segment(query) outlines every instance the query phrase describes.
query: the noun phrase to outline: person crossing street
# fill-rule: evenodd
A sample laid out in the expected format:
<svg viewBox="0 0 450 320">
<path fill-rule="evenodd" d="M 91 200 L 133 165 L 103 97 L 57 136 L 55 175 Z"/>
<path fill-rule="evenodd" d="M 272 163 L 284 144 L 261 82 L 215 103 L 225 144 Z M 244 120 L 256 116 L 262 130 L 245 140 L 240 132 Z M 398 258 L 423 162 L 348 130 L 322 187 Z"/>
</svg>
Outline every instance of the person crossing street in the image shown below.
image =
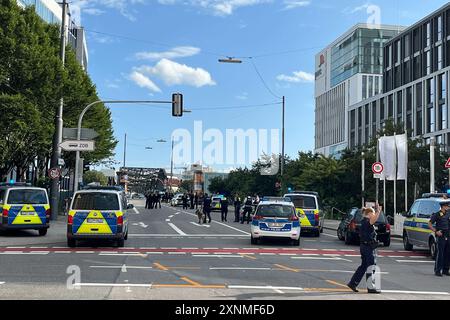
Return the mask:
<svg viewBox="0 0 450 320">
<path fill-rule="evenodd" d="M 206 218 L 208 218 L 208 223 L 211 223 L 211 214 L 210 216 L 211 210 L 211 198 L 207 195 L 209 194 L 205 193 L 203 198 L 203 202 L 202 209 L 204 214 L 204 218 L 203 223 L 206 223 Z"/>
</svg>

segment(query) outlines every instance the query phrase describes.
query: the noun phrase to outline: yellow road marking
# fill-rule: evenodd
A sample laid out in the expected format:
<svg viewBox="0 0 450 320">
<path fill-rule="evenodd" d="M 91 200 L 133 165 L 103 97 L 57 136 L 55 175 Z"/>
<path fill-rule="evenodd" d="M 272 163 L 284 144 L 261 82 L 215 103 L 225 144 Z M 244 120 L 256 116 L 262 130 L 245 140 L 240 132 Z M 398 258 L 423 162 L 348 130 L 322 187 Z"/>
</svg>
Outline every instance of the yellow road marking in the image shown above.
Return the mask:
<svg viewBox="0 0 450 320">
<path fill-rule="evenodd" d="M 202 286 L 201 284 L 192 280 L 187 277 L 181 277 L 180 279 L 189 283 L 192 285 L 197 286 Z"/>
<path fill-rule="evenodd" d="M 166 267 L 159 263 L 155 262 L 156 263 L 153 263 L 157 268 L 164 271 L 168 271 L 170 269 Z"/>
<path fill-rule="evenodd" d="M 297 269 L 291 268 L 290 267 L 278 264 L 275 264 L 275 266 L 279 267 L 281 269 L 286 271 L 299 272 L 300 270 L 301 269 Z"/>
<path fill-rule="evenodd" d="M 244 254 L 240 254 L 241 256 L 254 260 L 258 259 L 257 258 L 249 255 Z"/>
<path fill-rule="evenodd" d="M 348 286 L 342 283 L 331 280 L 326 280 L 326 282 L 327 282 L 334 285 L 346 288 L 348 290 L 352 290 L 348 288 Z"/>
</svg>

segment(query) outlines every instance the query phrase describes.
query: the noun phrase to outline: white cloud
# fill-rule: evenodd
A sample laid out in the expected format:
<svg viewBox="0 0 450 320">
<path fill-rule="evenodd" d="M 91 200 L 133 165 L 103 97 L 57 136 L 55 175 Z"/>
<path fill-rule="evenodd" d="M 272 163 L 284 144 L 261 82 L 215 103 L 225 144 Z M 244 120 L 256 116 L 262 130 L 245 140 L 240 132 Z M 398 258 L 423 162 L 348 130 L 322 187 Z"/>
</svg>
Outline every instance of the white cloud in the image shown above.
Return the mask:
<svg viewBox="0 0 450 320">
<path fill-rule="evenodd" d="M 122 15 L 131 21 L 136 21 L 135 15 L 133 15 L 137 12 L 133 9 L 130 13 L 130 6 L 138 4 L 145 4 L 145 0 L 75 0 L 70 3 L 70 8 L 72 16 L 75 21 L 78 25 L 81 25 L 81 14 L 84 13 L 92 15 L 100 15 L 106 12 L 99 7 L 113 9 L 119 11 L 121 15 Z"/>
<path fill-rule="evenodd" d="M 216 83 L 212 78 L 209 72 L 201 68 L 195 68 L 163 58 L 154 66 L 143 66 L 137 69 L 140 73 L 159 78 L 168 86 L 179 85 L 187 85 L 196 87 L 211 86 L 216 85 Z"/>
<path fill-rule="evenodd" d="M 272 0 L 158 0 L 159 3 L 163 5 L 172 5 L 179 4 L 200 7 L 210 12 L 215 15 L 220 16 L 227 16 L 232 14 L 237 9 L 241 7 L 245 7 L 257 5 L 272 2 Z"/>
<path fill-rule="evenodd" d="M 193 56 L 199 54 L 201 50 L 199 48 L 188 46 L 182 46 L 176 47 L 168 51 L 162 52 L 139 52 L 135 55 L 137 59 L 142 60 L 160 60 L 165 58 L 168 59 L 173 59 L 177 58 Z"/>
<path fill-rule="evenodd" d="M 140 72 L 136 71 L 133 71 L 129 76 L 130 79 L 140 87 L 142 88 L 146 88 L 154 92 L 161 92 L 161 89 L 153 83 L 154 82 Z"/>
<path fill-rule="evenodd" d="M 362 5 L 351 8 L 352 7 L 348 7 L 343 10 L 343 13 L 348 14 L 353 14 L 363 10 L 366 11 L 371 4 L 368 2 Z"/>
<path fill-rule="evenodd" d="M 90 15 L 98 16 L 103 14 L 104 13 L 106 12 L 102 10 L 97 8 L 87 8 L 83 10 L 83 13 Z"/>
<path fill-rule="evenodd" d="M 248 98 L 248 94 L 247 92 L 243 92 L 242 94 L 236 96 L 237 99 L 242 100 L 247 100 Z"/>
<path fill-rule="evenodd" d="M 295 71 L 290 75 L 286 75 L 282 74 L 277 76 L 277 80 L 286 82 L 295 83 L 313 83 L 315 79 L 315 75 L 302 71 Z"/>
<path fill-rule="evenodd" d="M 301 7 L 305 7 L 310 5 L 311 3 L 312 2 L 308 0 L 306 1 L 301 1 L 289 0 L 285 0 L 284 2 L 285 8 L 284 6 L 284 10 L 289 10 Z"/>
</svg>

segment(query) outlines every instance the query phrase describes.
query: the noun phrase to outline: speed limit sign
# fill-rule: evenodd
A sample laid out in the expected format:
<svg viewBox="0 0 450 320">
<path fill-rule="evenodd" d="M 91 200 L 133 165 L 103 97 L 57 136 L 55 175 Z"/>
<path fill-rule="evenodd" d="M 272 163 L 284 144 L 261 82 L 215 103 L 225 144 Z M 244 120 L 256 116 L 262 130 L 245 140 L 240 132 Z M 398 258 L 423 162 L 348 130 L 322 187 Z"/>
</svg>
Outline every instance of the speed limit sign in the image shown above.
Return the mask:
<svg viewBox="0 0 450 320">
<path fill-rule="evenodd" d="M 58 179 L 61 175 L 61 170 L 58 168 L 52 168 L 48 170 L 48 176 L 52 179 Z"/>
</svg>

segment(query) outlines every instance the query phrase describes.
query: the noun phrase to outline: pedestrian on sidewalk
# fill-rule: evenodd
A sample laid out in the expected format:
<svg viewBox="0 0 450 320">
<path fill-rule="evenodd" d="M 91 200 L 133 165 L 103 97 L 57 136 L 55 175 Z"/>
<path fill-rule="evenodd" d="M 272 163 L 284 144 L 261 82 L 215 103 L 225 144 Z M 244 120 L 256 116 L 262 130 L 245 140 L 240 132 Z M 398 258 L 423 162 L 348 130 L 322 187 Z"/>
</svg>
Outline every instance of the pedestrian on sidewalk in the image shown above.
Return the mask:
<svg viewBox="0 0 450 320">
<path fill-rule="evenodd" d="M 227 222 L 228 207 L 229 203 L 227 198 L 225 197 L 224 197 L 220 200 L 221 208 L 221 216 L 222 222 Z"/>
<path fill-rule="evenodd" d="M 241 201 L 239 195 L 240 194 L 236 194 L 234 201 L 235 213 L 235 218 L 234 222 L 239 222 L 240 216 Z"/>
<path fill-rule="evenodd" d="M 360 250 L 362 262 L 355 272 L 347 286 L 355 292 L 359 292 L 357 288 L 365 273 L 366 275 L 368 293 L 381 293 L 380 288 L 371 288 L 373 269 L 376 263 L 375 258 L 375 253 L 378 243 L 376 239 L 376 234 L 374 226 L 380 215 L 381 211 L 381 207 L 376 204 L 375 210 L 372 208 L 362 208 L 362 212 L 363 218 L 361 222 L 360 233 Z"/>
<path fill-rule="evenodd" d="M 450 211 L 449 213 L 450 205 L 450 200 L 445 200 L 440 202 L 440 211 L 433 213 L 430 219 L 429 223 L 429 227 L 432 232 L 434 232 L 437 240 L 437 247 L 435 263 L 434 270 L 436 276 L 442 277 L 442 275 L 450 276 L 449 268 L 450 266 L 450 236 L 449 232 L 450 222 Z M 435 224 L 435 227 L 432 226 Z"/>
<path fill-rule="evenodd" d="M 208 217 L 209 220 L 208 223 L 211 223 L 211 214 L 210 216 L 211 210 L 211 198 L 207 195 L 209 194 L 205 193 L 203 198 L 202 211 L 203 209 L 204 218 L 203 223 L 206 223 L 206 218 Z"/>
</svg>

